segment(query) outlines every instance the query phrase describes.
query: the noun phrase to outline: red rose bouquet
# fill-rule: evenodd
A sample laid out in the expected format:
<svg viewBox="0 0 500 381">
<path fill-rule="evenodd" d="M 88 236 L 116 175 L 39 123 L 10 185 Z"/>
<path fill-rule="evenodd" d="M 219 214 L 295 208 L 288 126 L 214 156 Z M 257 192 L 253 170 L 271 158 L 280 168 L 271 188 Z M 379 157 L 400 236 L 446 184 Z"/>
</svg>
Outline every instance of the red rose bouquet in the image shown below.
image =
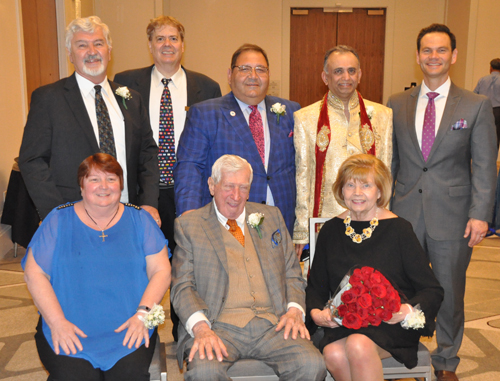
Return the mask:
<svg viewBox="0 0 500 381">
<path fill-rule="evenodd" d="M 377 270 L 371 267 L 355 268 L 350 275 L 346 274 L 340 284 L 334 297 L 328 301 L 327 306 L 330 310 L 334 319 L 338 324 L 351 329 L 359 329 L 370 325 L 379 326 L 382 321 L 388 321 L 392 318 L 393 314 L 399 312 L 401 305 L 401 297 L 399 293 L 385 277 Z"/>
</svg>

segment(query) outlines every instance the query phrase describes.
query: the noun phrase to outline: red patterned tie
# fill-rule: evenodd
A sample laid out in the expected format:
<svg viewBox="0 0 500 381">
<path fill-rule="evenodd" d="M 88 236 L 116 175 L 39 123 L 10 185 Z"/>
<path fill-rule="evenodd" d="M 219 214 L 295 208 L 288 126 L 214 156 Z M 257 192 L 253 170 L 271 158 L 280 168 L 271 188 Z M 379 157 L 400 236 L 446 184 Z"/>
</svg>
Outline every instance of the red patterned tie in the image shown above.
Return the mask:
<svg viewBox="0 0 500 381">
<path fill-rule="evenodd" d="M 430 152 L 435 139 L 435 129 L 436 115 L 434 99 L 439 95 L 439 93 L 433 92 L 428 92 L 427 95 L 429 100 L 425 111 L 423 127 L 422 134 L 422 141 L 421 146 L 423 157 L 426 162 Z"/>
<path fill-rule="evenodd" d="M 169 185 L 173 185 L 173 169 L 175 162 L 175 145 L 174 124 L 173 111 L 170 90 L 169 92 L 168 83 L 172 80 L 170 79 L 163 78 L 162 81 L 164 88 L 161 100 L 159 126 L 159 147 L 158 158 L 161 182 Z"/>
<path fill-rule="evenodd" d="M 259 111 L 258 112 L 257 106 L 249 106 L 252 111 L 249 118 L 249 126 L 252 134 L 259 153 L 263 163 L 265 166 L 265 158 L 264 135 L 262 118 Z"/>
<path fill-rule="evenodd" d="M 233 219 L 227 219 L 227 224 L 230 228 L 229 227 L 229 232 L 235 237 L 242 246 L 244 246 L 245 242 L 245 238 L 240 227 L 238 226 L 236 221 Z"/>
</svg>

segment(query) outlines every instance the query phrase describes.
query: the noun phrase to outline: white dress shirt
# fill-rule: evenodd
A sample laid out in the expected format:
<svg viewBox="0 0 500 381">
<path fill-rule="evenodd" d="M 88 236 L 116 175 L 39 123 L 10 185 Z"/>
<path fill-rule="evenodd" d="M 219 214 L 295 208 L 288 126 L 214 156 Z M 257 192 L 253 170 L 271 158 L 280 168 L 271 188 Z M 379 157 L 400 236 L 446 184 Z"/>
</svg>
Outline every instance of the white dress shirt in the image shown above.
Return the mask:
<svg viewBox="0 0 500 381">
<path fill-rule="evenodd" d="M 416 133 L 419 145 L 421 149 L 421 147 L 423 126 L 426 106 L 427 108 L 428 100 L 427 93 L 432 91 L 425 85 L 423 81 L 421 87 L 417 104 L 415 122 Z M 447 81 L 437 89 L 433 91 L 440 94 L 434 99 L 436 115 L 435 123 L 435 134 L 437 134 L 444 111 L 447 99 L 451 85 L 451 81 L 449 77 L 448 77 Z"/>
<path fill-rule="evenodd" d="M 170 79 L 168 86 L 171 96 L 173 111 L 175 146 L 175 151 L 177 151 L 178 143 L 185 124 L 186 117 L 187 95 L 187 80 L 186 75 L 181 66 L 179 69 Z M 159 139 L 159 119 L 161 100 L 164 88 L 162 81 L 164 77 L 154 66 L 151 73 L 150 99 L 149 104 L 149 109 L 150 121 L 154 139 L 157 144 Z"/>
<path fill-rule="evenodd" d="M 126 153 L 125 138 L 125 124 L 123 115 L 106 77 L 103 82 L 99 84 L 102 88 L 101 93 L 108 110 L 114 137 L 117 160 L 121 166 L 123 171 L 124 188 L 121 194 L 120 202 L 129 202 L 128 190 Z M 95 84 L 77 73 L 75 73 L 76 78 L 86 109 L 92 124 L 98 145 L 99 145 L 99 134 L 96 111 L 95 100 Z"/>
<path fill-rule="evenodd" d="M 270 151 L 271 143 L 269 127 L 267 120 L 267 114 L 266 110 L 265 99 L 257 105 L 257 109 L 261 116 L 263 124 L 264 133 L 265 155 L 265 162 L 264 166 L 267 173 Z M 249 118 L 252 111 L 250 107 L 245 103 L 241 101 L 235 97 L 236 100 L 245 118 L 248 125 L 249 125 Z M 275 206 L 273 196 L 271 191 L 269 185 L 267 187 L 266 204 L 269 205 Z"/>
<path fill-rule="evenodd" d="M 192 314 L 188 319 L 185 326 L 187 333 L 194 337 L 192 329 L 197 323 L 201 321 L 205 321 L 211 329 L 211 324 L 202 311 L 201 310 Z M 221 224 L 228 230 L 231 228 L 227 224 L 228 219 L 220 213 L 214 200 L 213 199 L 214 208 L 218 219 Z M 246 211 L 244 207 L 242 214 L 236 218 L 237 225 L 239 226 L 242 231 L 243 235 L 245 235 L 245 227 L 246 223 L 245 221 Z M 298 304 L 294 302 L 289 302 L 286 309 L 293 307 L 298 308 L 302 312 L 303 316 L 303 320 L 305 320 L 305 313 L 302 307 Z"/>
</svg>

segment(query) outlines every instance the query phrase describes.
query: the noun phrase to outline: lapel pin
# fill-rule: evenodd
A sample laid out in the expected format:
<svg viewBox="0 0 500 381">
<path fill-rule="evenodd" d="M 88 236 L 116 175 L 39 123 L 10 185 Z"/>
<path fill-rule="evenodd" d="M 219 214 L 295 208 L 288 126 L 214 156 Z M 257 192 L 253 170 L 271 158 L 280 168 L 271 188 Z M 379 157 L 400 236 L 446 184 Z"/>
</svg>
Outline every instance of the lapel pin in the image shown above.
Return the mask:
<svg viewBox="0 0 500 381">
<path fill-rule="evenodd" d="M 230 115 L 234 117 L 236 114 L 234 111 L 230 111 Z"/>
</svg>

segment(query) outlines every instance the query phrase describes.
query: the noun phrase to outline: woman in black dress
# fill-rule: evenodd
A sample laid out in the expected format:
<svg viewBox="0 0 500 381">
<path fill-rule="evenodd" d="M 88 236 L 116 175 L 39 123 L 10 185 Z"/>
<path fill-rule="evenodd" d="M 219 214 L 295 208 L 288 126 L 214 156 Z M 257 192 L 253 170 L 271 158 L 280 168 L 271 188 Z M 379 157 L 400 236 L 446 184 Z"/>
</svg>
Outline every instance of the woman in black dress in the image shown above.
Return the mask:
<svg viewBox="0 0 500 381">
<path fill-rule="evenodd" d="M 351 156 L 340 167 L 333 189 L 337 201 L 348 210 L 324 224 L 319 235 L 314 259 L 306 292 L 307 311 L 310 330 L 315 331 L 317 326 L 324 327 L 325 334 L 319 345 L 328 369 L 336 381 L 353 380 L 367 381 L 383 379 L 381 358 L 392 356 L 410 368 L 417 366 L 417 354 L 420 335 L 432 336 L 435 328 L 435 318 L 443 297 L 443 291 L 429 266 L 428 261 L 413 231 L 410 223 L 385 209 L 390 199 L 392 182 L 389 170 L 381 161 L 372 155 L 362 154 Z M 332 319 L 330 310 L 324 306 L 334 294 L 341 280 L 354 266 L 367 266 L 377 269 L 404 294 L 400 310 L 388 321 L 376 326 L 371 325 L 357 329 L 350 329 L 339 325 Z M 400 323 L 414 316 L 419 307 L 425 315 L 425 326 L 419 329 L 404 329 Z"/>
</svg>

